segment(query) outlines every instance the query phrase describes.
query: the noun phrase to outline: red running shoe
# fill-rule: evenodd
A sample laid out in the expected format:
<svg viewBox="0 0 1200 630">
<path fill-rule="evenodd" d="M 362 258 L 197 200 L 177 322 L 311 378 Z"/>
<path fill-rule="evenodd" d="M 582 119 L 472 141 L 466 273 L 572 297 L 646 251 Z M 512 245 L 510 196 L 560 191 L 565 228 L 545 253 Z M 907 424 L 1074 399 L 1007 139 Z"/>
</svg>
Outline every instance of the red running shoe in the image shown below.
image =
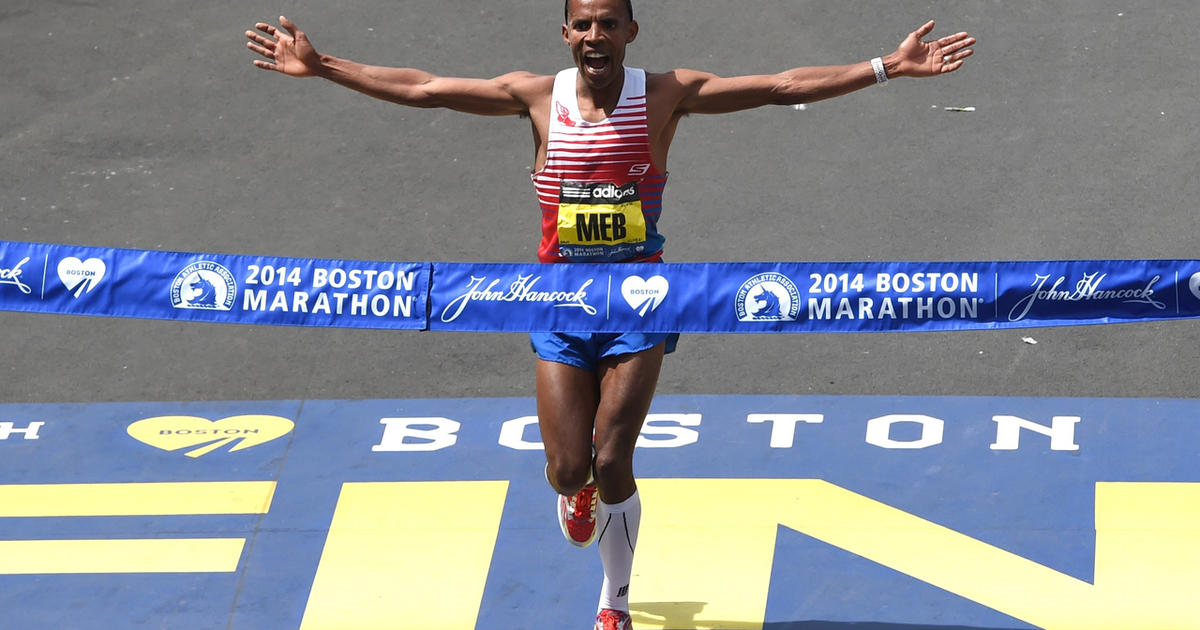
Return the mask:
<svg viewBox="0 0 1200 630">
<path fill-rule="evenodd" d="M 612 609 L 603 609 L 596 617 L 594 630 L 632 630 L 632 622 L 630 616 L 625 612 Z"/>
<path fill-rule="evenodd" d="M 597 520 L 598 492 L 594 481 L 589 483 L 574 496 L 559 495 L 557 509 L 559 525 L 564 535 L 571 544 L 581 548 L 589 546 L 595 539 L 597 532 L 596 522 Z"/>
</svg>

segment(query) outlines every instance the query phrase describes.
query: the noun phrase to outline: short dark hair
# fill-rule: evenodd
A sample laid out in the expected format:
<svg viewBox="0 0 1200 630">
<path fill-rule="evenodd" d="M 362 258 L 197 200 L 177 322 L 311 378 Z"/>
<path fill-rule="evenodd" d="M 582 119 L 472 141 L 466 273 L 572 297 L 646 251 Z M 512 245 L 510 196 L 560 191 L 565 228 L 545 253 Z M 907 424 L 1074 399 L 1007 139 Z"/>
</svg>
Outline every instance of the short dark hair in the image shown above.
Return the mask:
<svg viewBox="0 0 1200 630">
<path fill-rule="evenodd" d="M 630 21 L 634 20 L 632 4 L 632 0 L 625 0 L 625 4 Z M 569 4 L 570 0 L 564 0 L 564 23 L 569 22 Z"/>
</svg>

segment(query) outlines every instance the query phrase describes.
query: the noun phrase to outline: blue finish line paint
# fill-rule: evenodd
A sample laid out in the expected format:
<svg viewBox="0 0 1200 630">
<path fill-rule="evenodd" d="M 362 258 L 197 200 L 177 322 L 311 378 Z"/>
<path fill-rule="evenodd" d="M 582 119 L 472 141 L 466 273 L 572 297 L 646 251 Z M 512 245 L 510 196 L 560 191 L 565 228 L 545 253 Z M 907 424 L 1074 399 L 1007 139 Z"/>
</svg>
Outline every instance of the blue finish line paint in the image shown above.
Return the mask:
<svg viewBox="0 0 1200 630">
<path fill-rule="evenodd" d="M 1199 400 L 1127 399 L 667 395 L 656 398 L 639 439 L 635 466 L 645 507 L 630 599 L 636 628 L 785 628 L 812 623 L 998 628 L 1197 628 L 1194 589 L 1200 567 Z M 565 543 L 555 523 L 532 399 L 494 399 L 6 404 L 0 410 L 0 605 L 13 628 L 235 628 L 355 628 L 499 630 L 590 624 L 600 572 L 597 554 Z"/>
</svg>

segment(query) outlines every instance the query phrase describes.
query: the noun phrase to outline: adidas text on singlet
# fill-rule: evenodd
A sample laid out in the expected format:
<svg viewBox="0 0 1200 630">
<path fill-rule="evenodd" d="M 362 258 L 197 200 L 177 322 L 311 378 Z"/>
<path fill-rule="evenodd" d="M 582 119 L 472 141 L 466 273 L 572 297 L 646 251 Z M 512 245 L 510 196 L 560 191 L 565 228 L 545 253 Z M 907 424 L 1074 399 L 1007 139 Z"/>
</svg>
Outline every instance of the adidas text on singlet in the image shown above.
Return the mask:
<svg viewBox="0 0 1200 630">
<path fill-rule="evenodd" d="M 579 112 L 576 89 L 578 69 L 572 68 L 558 72 L 554 82 L 545 167 L 532 175 L 542 213 L 542 236 L 537 255 L 541 262 L 626 262 L 659 260 L 665 239 L 658 233 L 657 222 L 661 212 L 661 199 L 667 176 L 653 165 L 649 143 L 646 103 L 646 74 L 642 69 L 626 68 L 622 94 L 611 116 L 602 122 L 585 122 Z"/>
</svg>

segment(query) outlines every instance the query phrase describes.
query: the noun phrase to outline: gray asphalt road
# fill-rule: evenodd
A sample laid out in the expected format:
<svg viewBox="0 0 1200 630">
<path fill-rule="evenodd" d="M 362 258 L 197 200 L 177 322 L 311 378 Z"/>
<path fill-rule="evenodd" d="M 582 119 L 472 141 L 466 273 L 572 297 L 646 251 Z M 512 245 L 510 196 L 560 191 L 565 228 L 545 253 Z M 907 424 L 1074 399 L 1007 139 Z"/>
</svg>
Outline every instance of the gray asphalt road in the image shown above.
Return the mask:
<svg viewBox="0 0 1200 630">
<path fill-rule="evenodd" d="M 968 29 L 981 43 L 965 71 L 935 80 L 900 80 L 799 111 L 785 107 L 683 121 L 672 154 L 663 223 L 670 260 L 986 260 L 1196 257 L 1197 141 L 1200 135 L 1193 35 L 1200 30 L 1200 8 L 1190 0 L 1017 2 L 904 0 L 892 2 L 660 0 L 636 4 L 642 30 L 628 61 L 655 71 L 683 65 L 724 74 L 775 72 L 792 66 L 860 61 L 892 50 L 905 34 L 932 16 L 939 34 Z M 7 0 L 0 9 L 0 238 L 109 247 L 386 260 L 531 261 L 539 222 L 528 174 L 532 159 L 528 121 L 399 108 L 317 80 L 290 79 L 253 68 L 241 33 L 256 21 L 287 13 L 324 51 L 372 63 L 416 66 L 441 74 L 490 76 L 518 68 L 548 74 L 571 63 L 558 35 L 562 9 L 557 2 L 438 0 L 250 3 L 242 2 Z M 522 396 L 532 395 L 532 360 L 524 335 L 407 333 L 255 327 L 0 313 L 0 402 Z M 776 393 L 1194 397 L 1200 352 L 1195 321 L 1009 332 L 687 336 L 663 372 L 661 393 Z M 946 113 L 944 106 L 975 106 L 975 113 Z"/>
</svg>

